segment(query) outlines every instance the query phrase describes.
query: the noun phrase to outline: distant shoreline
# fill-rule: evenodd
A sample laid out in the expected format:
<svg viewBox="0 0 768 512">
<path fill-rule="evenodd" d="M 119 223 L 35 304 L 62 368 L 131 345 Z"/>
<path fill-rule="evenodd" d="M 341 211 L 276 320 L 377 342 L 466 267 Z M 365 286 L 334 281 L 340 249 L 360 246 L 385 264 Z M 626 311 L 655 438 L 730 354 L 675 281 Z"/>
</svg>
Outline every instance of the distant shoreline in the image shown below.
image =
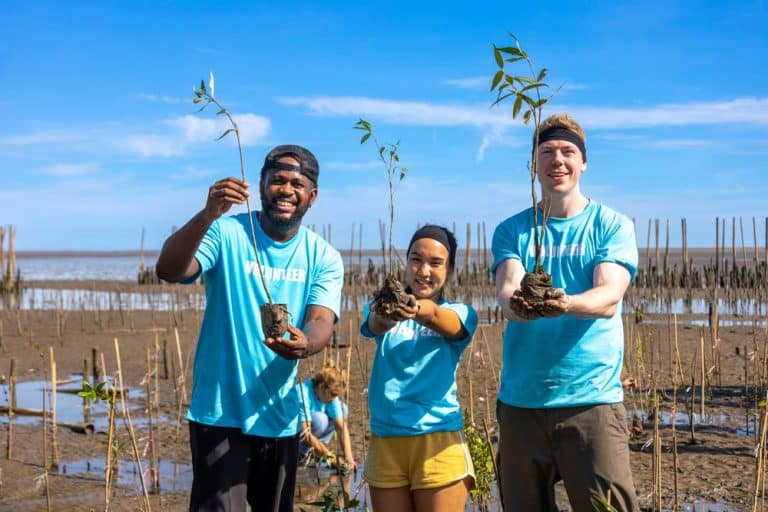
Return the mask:
<svg viewBox="0 0 768 512">
<path fill-rule="evenodd" d="M 93 257 L 99 258 L 124 257 L 141 257 L 142 252 L 138 250 L 16 250 L 16 258 L 70 258 Z M 688 247 L 689 256 L 693 258 L 715 254 L 715 247 Z M 735 252 L 740 260 L 745 252 L 749 260 L 754 256 L 754 247 L 738 247 Z M 375 249 L 362 249 L 362 257 L 379 256 L 383 253 L 379 247 Z M 354 257 L 359 255 L 359 249 L 352 250 L 336 247 L 346 259 L 350 254 Z M 159 254 L 160 250 L 144 250 L 143 254 L 144 258 L 156 258 Z M 669 247 L 669 256 L 680 256 L 682 252 L 682 247 Z M 639 247 L 640 258 L 647 258 L 646 247 Z M 758 247 L 758 254 L 761 260 L 767 251 L 764 247 Z M 730 247 L 726 247 L 722 254 L 727 258 L 734 250 Z M 472 253 L 473 257 L 481 256 L 483 252 L 473 248 Z M 660 258 L 663 258 L 665 249 L 661 246 L 658 250 Z M 460 257 L 466 252 L 462 247 L 457 250 Z M 402 247 L 395 250 L 402 255 L 405 251 Z M 656 248 L 651 248 L 649 252 L 655 257 Z M 3 255 L 6 260 L 8 255 L 6 250 Z"/>
</svg>

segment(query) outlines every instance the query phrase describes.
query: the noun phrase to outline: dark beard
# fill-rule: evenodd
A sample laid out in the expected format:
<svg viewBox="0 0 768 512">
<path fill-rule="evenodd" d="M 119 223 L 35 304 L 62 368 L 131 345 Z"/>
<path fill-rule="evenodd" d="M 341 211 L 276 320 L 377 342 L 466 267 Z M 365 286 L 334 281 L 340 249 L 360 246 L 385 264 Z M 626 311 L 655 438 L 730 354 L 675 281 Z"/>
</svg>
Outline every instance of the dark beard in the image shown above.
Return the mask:
<svg viewBox="0 0 768 512">
<path fill-rule="evenodd" d="M 294 213 L 290 218 L 286 219 L 279 217 L 272 216 L 272 204 L 265 201 L 262 196 L 261 202 L 262 212 L 269 220 L 272 224 L 276 226 L 282 231 L 289 231 L 299 226 L 308 209 L 308 205 L 302 208 L 297 206 L 297 208 Z"/>
</svg>

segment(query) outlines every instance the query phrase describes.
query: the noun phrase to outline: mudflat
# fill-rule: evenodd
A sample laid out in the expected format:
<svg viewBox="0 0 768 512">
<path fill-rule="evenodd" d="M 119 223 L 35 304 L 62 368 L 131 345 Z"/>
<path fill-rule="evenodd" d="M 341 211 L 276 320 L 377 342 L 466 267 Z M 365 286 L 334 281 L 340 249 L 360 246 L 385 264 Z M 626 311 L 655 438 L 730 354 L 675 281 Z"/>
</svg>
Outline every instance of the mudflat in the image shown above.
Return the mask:
<svg viewBox="0 0 768 512">
<path fill-rule="evenodd" d="M 672 508 L 676 488 L 679 503 L 721 504 L 717 510 L 747 510 L 755 495 L 757 417 L 762 411 L 756 405 L 760 386 L 765 384 L 766 327 L 754 327 L 747 322 L 720 328 L 717 341 L 711 339 L 710 330 L 692 322 L 701 318 L 646 313 L 640 322 L 629 311 L 625 319 L 627 337 L 625 363 L 627 422 L 633 474 L 642 507 L 651 509 L 656 479 L 663 508 Z M 132 441 L 119 401 L 116 428 L 119 468 L 116 484 L 109 497 L 110 510 L 129 511 L 147 509 L 135 463 L 134 446 L 141 459 L 147 488 L 152 487 L 148 470 L 152 449 L 160 462 L 160 493 L 149 494 L 148 503 L 152 510 L 186 510 L 190 478 L 187 424 L 182 420 L 191 387 L 191 367 L 202 311 L 193 307 L 134 309 L 114 302 L 109 309 L 67 308 L 0 310 L 0 371 L 4 384 L 0 390 L 0 405 L 7 405 L 12 360 L 17 383 L 51 380 L 53 356 L 58 381 L 74 380 L 61 388 L 79 387 L 84 375 L 92 383 L 95 353 L 99 381 L 115 374 L 118 367 L 116 345 L 134 431 Z M 15 415 L 10 433 L 8 420 L 2 412 L 0 422 L 0 509 L 18 512 L 47 510 L 64 511 L 105 510 L 105 466 L 108 438 L 103 415 L 92 433 L 82 429 L 83 421 L 58 425 L 53 436 L 43 430 L 42 419 Z M 351 375 L 348 396 L 350 430 L 356 459 L 363 464 L 368 433 L 366 393 L 375 344 L 359 336 L 359 311 L 346 311 L 336 326 L 335 343 L 326 351 L 300 363 L 299 372 L 302 379 L 321 367 L 326 358 L 332 358 Z M 495 400 L 501 356 L 502 323 L 483 323 L 465 354 L 457 376 L 460 401 L 481 428 L 486 425 L 491 442 L 495 442 Z M 152 290 L 179 296 L 190 293 L 188 288 L 167 286 L 144 288 L 126 282 L 70 283 L 34 283 L 38 288 L 143 293 Z M 297 494 L 297 510 L 326 491 L 328 477 L 305 468 Z M 82 403 L 75 402 L 66 413 L 80 418 Z M 16 402 L 16 407 L 41 408 L 42 390 L 38 400 L 30 404 Z M 708 380 L 701 405 L 701 367 Z M 560 487 L 560 505 L 567 511 L 565 491 Z M 654 436 L 654 418 L 659 418 L 658 434 Z M 152 436 L 149 427 L 148 412 L 152 410 Z M 654 406 L 654 395 L 660 396 L 659 406 Z M 654 457 L 661 462 L 654 471 Z M 364 487 L 357 496 L 363 500 Z"/>
</svg>

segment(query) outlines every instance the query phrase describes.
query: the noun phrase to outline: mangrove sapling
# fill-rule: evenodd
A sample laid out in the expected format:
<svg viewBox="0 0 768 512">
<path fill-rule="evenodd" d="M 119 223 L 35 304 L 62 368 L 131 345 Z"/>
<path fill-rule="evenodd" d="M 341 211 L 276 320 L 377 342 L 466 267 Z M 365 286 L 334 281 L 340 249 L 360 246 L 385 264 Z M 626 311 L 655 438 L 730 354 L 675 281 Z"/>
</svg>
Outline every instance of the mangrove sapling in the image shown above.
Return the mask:
<svg viewBox="0 0 768 512">
<path fill-rule="evenodd" d="M 117 396 L 117 388 L 114 386 L 109 386 L 107 381 L 96 383 L 92 387 L 86 379 L 82 384 L 82 388 L 78 395 L 93 402 L 100 400 L 106 401 L 109 405 L 107 451 L 105 465 L 105 495 L 104 497 L 105 511 L 109 511 L 111 493 L 115 480 L 117 464 L 117 456 L 119 449 L 115 435 L 116 404 Z"/>
<path fill-rule="evenodd" d="M 465 409 L 464 414 L 464 435 L 475 471 L 475 486 L 470 492 L 471 499 L 476 503 L 480 504 L 481 508 L 486 509 L 488 501 L 491 496 L 491 488 L 495 478 L 495 474 L 493 460 L 493 451 L 489 443 L 483 438 L 470 414 Z"/>
<path fill-rule="evenodd" d="M 539 314 L 546 313 L 548 308 L 546 301 L 555 297 L 551 277 L 541 264 L 542 252 L 550 206 L 545 197 L 539 205 L 535 187 L 538 169 L 538 145 L 539 129 L 542 120 L 543 106 L 554 96 L 542 97 L 542 89 L 549 87 L 543 80 L 547 74 L 546 67 L 536 72 L 529 55 L 520 47 L 519 40 L 510 33 L 515 46 L 498 47 L 494 44 L 494 56 L 498 69 L 492 80 L 491 91 L 497 91 L 497 97 L 492 106 L 498 105 L 509 98 L 513 98 L 512 118 L 516 120 L 522 111 L 522 120 L 526 125 L 533 119 L 534 133 L 532 158 L 528 166 L 532 202 L 533 228 L 535 255 L 535 264 L 533 270 L 526 272 L 521 283 L 521 295 L 533 308 Z M 512 64 L 523 60 L 531 74 L 511 75 L 506 72 L 505 67 L 507 63 Z M 539 211 L 541 207 L 541 226 L 539 226 Z"/>
<path fill-rule="evenodd" d="M 254 255 L 261 283 L 267 298 L 268 303 L 260 306 L 261 323 L 265 337 L 274 338 L 281 338 L 287 330 L 289 315 L 287 304 L 274 304 L 267 286 L 259 256 L 259 249 L 256 236 L 251 206 L 247 195 L 245 200 Z M 246 177 L 244 159 L 239 128 L 232 115 L 214 96 L 214 76 L 211 71 L 208 88 L 202 79 L 199 89 L 194 90 L 195 96 L 192 104 L 201 104 L 197 112 L 204 110 L 211 103 L 219 108 L 215 115 L 222 115 L 226 117 L 231 127 L 225 130 L 216 140 L 221 140 L 230 133 L 234 133 L 238 150 L 242 182 L 247 182 Z"/>
<path fill-rule="evenodd" d="M 359 144 L 365 144 L 370 138 L 376 147 L 380 159 L 384 165 L 388 180 L 389 202 L 389 224 L 387 248 L 387 257 L 384 262 L 386 278 L 383 285 L 375 294 L 371 306 L 371 310 L 384 316 L 390 316 L 398 307 L 409 305 L 409 298 L 404 287 L 396 275 L 394 262 L 393 227 L 395 216 L 395 206 L 394 201 L 396 184 L 402 181 L 405 177 L 408 169 L 400 164 L 399 149 L 399 141 L 383 145 L 379 143 L 374 133 L 370 122 L 362 118 L 354 125 L 354 129 L 364 131 Z"/>
</svg>

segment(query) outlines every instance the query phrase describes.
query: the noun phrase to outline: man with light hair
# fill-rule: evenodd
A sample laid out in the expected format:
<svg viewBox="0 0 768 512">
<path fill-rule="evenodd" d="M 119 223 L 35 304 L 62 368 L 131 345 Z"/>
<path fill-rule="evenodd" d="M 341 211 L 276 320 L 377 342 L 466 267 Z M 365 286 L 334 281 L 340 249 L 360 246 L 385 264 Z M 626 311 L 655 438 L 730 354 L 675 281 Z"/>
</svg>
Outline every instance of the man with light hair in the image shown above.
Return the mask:
<svg viewBox="0 0 768 512">
<path fill-rule="evenodd" d="M 580 125 L 568 115 L 558 113 L 544 120 L 534 135 L 534 152 L 542 199 L 538 204 L 538 227 L 534 225 L 533 207 L 504 220 L 495 230 L 492 244 L 498 301 L 508 322 L 504 334 L 502 371 L 497 407 L 500 436 L 497 458 L 504 511 L 556 511 L 554 484 L 563 479 L 574 512 L 593 512 L 592 496 L 610 497 L 611 504 L 621 512 L 634 512 L 638 507 L 630 468 L 626 419 L 620 375 L 623 360 L 624 338 L 621 314 L 622 298 L 636 272 L 638 257 L 633 223 L 629 218 L 585 196 L 580 189 L 581 176 L 586 170 L 586 137 Z M 545 291 L 542 303 L 536 305 L 520 287 L 527 270 L 532 272 L 536 261 L 535 230 L 540 229 L 542 267 L 552 277 L 552 288 Z M 542 219 L 546 216 L 546 223 L 542 233 Z"/>
</svg>

